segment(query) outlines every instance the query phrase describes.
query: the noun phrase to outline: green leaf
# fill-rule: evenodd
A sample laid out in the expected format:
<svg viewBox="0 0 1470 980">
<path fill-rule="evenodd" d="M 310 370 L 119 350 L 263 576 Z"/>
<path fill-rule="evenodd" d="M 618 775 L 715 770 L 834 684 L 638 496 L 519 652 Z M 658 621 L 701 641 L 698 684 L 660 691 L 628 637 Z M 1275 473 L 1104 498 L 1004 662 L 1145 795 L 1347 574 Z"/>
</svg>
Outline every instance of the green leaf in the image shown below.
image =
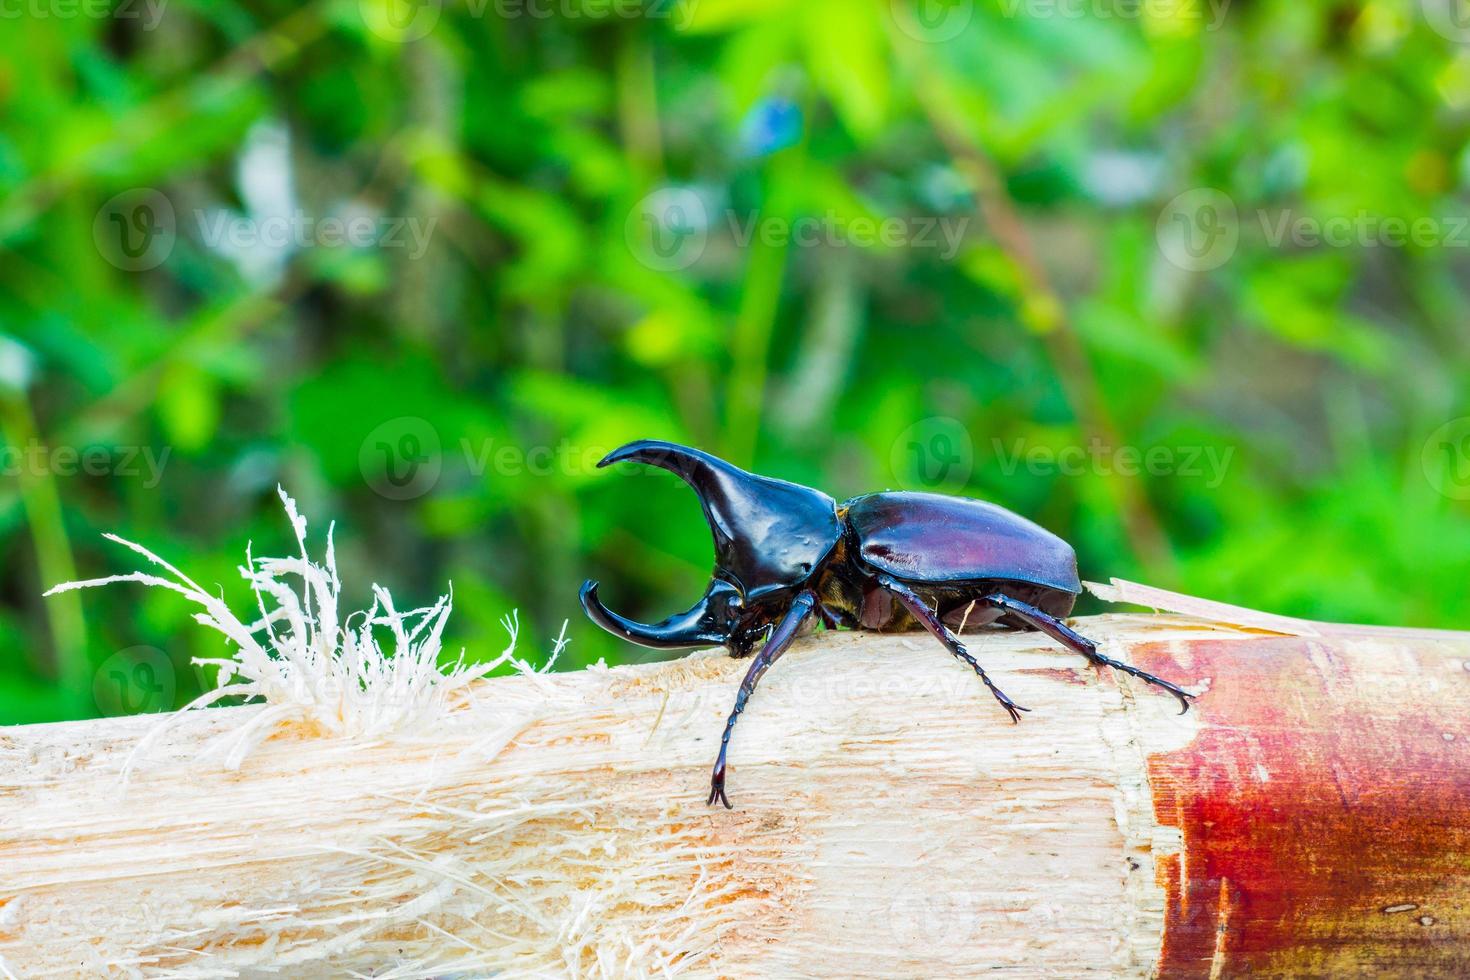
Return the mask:
<svg viewBox="0 0 1470 980">
<path fill-rule="evenodd" d="M 206 446 L 215 435 L 220 419 L 219 392 L 213 378 L 205 371 L 192 363 L 181 361 L 172 365 L 161 377 L 156 402 L 156 410 L 169 443 L 187 453 L 196 452 Z"/>
<path fill-rule="evenodd" d="M 834 106 L 846 126 L 859 138 L 870 141 L 883 127 L 888 111 L 890 83 L 887 46 L 878 4 L 854 3 L 849 0 L 804 0 L 801 9 L 807 63 L 817 86 Z"/>
</svg>

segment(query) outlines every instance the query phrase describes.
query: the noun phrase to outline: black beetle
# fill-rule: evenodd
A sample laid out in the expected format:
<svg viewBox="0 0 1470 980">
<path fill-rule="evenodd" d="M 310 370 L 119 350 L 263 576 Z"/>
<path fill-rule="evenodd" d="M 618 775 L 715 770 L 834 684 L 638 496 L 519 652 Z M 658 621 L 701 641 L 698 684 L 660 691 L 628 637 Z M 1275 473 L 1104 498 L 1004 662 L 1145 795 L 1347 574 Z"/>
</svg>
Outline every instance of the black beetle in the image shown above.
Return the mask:
<svg viewBox="0 0 1470 980">
<path fill-rule="evenodd" d="M 589 617 L 609 632 L 647 647 L 668 649 L 724 644 L 735 657 L 749 656 L 761 636 L 768 637 L 741 684 L 713 769 L 709 802 L 730 805 L 724 789 L 727 750 L 733 727 L 760 679 L 816 614 L 829 629 L 843 626 L 872 630 L 900 630 L 920 624 L 977 674 L 1015 722 L 1024 710 L 997 688 L 954 632 L 967 622 L 1039 630 L 1098 665 L 1109 666 L 1167 690 L 1188 710 L 1189 693 L 1169 682 L 1101 654 L 1093 643 L 1063 624 L 1081 590 L 1073 547 L 1045 529 L 995 504 L 972 499 L 917 492 L 884 492 L 855 497 L 840 504 L 816 489 L 752 474 L 706 453 L 668 442 L 645 440 L 629 444 L 605 456 L 599 467 L 627 460 L 665 468 L 682 478 L 698 495 L 714 539 L 716 558 L 712 581 L 704 596 L 689 610 L 654 625 L 639 624 L 611 612 L 598 599 L 596 581 L 583 584 L 580 601 Z"/>
</svg>

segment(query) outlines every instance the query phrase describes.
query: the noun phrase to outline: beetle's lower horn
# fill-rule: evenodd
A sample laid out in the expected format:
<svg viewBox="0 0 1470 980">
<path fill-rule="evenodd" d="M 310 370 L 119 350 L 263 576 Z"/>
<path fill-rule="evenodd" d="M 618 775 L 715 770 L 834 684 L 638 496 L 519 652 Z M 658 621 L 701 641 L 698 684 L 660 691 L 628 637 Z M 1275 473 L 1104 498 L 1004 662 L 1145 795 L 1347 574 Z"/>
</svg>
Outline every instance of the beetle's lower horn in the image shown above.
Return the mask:
<svg viewBox="0 0 1470 980">
<path fill-rule="evenodd" d="M 667 649 L 724 644 L 728 638 L 728 627 L 724 626 L 721 614 L 725 606 L 726 592 L 729 586 L 716 580 L 703 597 L 689 610 L 652 625 L 637 623 L 610 611 L 602 604 L 597 595 L 598 582 L 585 581 L 580 594 L 581 603 L 589 618 L 609 632 L 645 647 Z"/>
</svg>

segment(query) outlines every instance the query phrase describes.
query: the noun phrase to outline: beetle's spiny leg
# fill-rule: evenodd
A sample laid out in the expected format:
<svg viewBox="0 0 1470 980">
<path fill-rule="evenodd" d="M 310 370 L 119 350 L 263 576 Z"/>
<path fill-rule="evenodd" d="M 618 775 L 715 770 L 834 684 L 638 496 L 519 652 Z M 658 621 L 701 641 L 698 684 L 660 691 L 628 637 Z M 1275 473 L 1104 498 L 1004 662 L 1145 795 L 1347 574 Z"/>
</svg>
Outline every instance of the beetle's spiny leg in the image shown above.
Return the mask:
<svg viewBox="0 0 1470 980">
<path fill-rule="evenodd" d="M 993 683 L 983 669 L 968 652 L 962 643 L 956 642 L 951 651 L 956 657 L 971 666 L 994 696 L 1006 710 L 1014 723 L 1018 723 L 1020 719 L 1018 712 L 1029 712 L 1030 709 L 1017 705 L 1002 691 Z"/>
<path fill-rule="evenodd" d="M 722 736 L 720 749 L 711 775 L 711 790 L 706 805 L 713 805 L 717 800 L 728 809 L 733 808 L 725 792 L 726 761 L 728 746 L 736 723 L 763 674 L 783 654 L 797 634 L 801 626 L 816 606 L 816 595 L 810 591 L 803 591 L 797 597 L 752 663 L 742 682 L 732 711 L 729 716 Z"/>
<path fill-rule="evenodd" d="M 981 666 L 968 652 L 965 646 L 921 597 L 906 586 L 886 574 L 880 574 L 877 580 L 882 587 L 894 594 L 910 613 L 956 657 L 970 666 L 976 673 L 1015 723 L 1019 722 L 1021 712 L 1030 710 L 1016 704 L 994 684 Z"/>
<path fill-rule="evenodd" d="M 1180 715 L 1189 710 L 1189 699 L 1194 699 L 1195 695 L 1168 681 L 1097 652 L 1088 659 L 1101 666 L 1107 666 L 1159 687 L 1173 695 L 1180 701 L 1182 708 Z"/>
<path fill-rule="evenodd" d="M 993 608 L 1016 616 L 1099 666 L 1107 666 L 1164 689 L 1177 698 L 1182 706 L 1181 715 L 1189 709 L 1189 699 L 1197 697 L 1170 682 L 1132 666 L 1102 654 L 1091 640 L 1077 633 L 1059 620 L 1028 604 L 1001 594 L 986 597 L 985 603 Z"/>
</svg>

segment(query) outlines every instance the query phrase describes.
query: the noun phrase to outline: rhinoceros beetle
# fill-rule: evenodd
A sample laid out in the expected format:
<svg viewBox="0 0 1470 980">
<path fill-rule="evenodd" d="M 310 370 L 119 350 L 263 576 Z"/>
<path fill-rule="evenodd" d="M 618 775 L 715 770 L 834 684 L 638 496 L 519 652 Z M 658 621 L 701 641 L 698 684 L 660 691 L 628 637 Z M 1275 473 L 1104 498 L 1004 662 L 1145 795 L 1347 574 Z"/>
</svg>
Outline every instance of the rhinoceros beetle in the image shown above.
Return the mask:
<svg viewBox="0 0 1470 980">
<path fill-rule="evenodd" d="M 681 477 L 698 495 L 714 539 L 716 559 L 712 580 L 703 597 L 689 610 L 652 625 L 636 623 L 608 610 L 597 597 L 598 582 L 585 582 L 580 603 L 592 621 L 617 636 L 647 647 L 665 649 L 725 644 L 735 658 L 749 656 L 762 636 L 767 639 L 744 677 L 723 734 L 707 802 L 731 806 L 725 792 L 726 755 L 733 728 L 762 676 L 816 616 L 830 629 L 898 630 L 921 626 L 975 672 L 1015 723 L 1025 710 L 1000 691 L 954 632 L 968 623 L 1038 630 L 1090 660 L 1160 687 L 1179 699 L 1185 711 L 1192 695 L 1173 684 L 1100 653 L 1095 644 L 1063 624 L 1081 590 L 1074 549 L 1053 533 L 997 505 L 979 500 L 918 492 L 881 492 L 838 502 L 818 490 L 750 473 L 702 451 L 666 442 L 646 440 L 628 444 L 604 457 L 599 467 L 626 460 L 661 467 Z"/>
</svg>

